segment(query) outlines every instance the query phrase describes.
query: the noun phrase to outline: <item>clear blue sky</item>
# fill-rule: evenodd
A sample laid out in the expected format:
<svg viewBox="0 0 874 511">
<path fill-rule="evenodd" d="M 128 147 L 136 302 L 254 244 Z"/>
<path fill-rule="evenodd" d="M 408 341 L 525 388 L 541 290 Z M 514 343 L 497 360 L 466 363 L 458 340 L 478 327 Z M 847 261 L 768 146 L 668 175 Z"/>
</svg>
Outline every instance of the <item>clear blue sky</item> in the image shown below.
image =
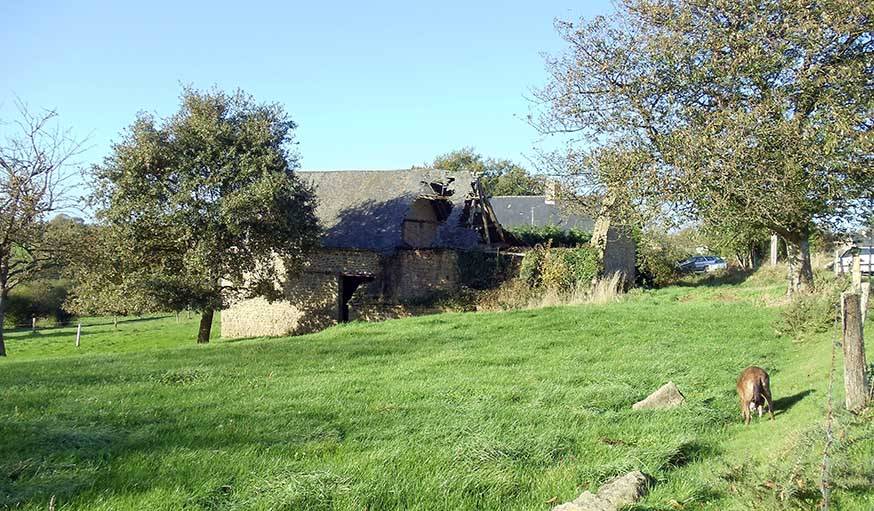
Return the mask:
<svg viewBox="0 0 874 511">
<path fill-rule="evenodd" d="M 377 169 L 404 168 L 430 160 L 435 154 L 470 145 L 486 155 L 524 161 L 538 135 L 523 120 L 530 106 L 525 97 L 531 88 L 541 85 L 546 78 L 541 52 L 555 53 L 563 47 L 553 28 L 553 19 L 605 14 L 612 8 L 608 0 L 575 2 L 554 0 L 498 2 L 454 1 L 426 2 L 228 1 L 201 2 L 175 1 L 7 1 L 0 2 L 0 116 L 12 115 L 16 95 L 33 108 L 57 108 L 62 123 L 90 141 L 82 163 L 98 162 L 139 110 L 166 116 L 177 109 L 180 84 L 230 89 L 241 87 L 259 100 L 281 102 L 300 126 L 297 132 L 304 169 Z"/>
</svg>

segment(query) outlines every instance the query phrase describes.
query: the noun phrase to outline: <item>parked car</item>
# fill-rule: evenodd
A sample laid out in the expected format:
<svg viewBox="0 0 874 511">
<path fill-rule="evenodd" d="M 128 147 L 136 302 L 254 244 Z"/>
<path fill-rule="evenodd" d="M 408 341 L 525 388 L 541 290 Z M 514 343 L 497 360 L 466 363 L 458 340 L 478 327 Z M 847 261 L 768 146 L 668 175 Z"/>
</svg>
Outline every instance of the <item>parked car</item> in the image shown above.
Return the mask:
<svg viewBox="0 0 874 511">
<path fill-rule="evenodd" d="M 727 264 L 725 260 L 717 256 L 695 256 L 678 263 L 678 270 L 685 272 L 710 272 L 727 268 Z"/>
<path fill-rule="evenodd" d="M 863 246 L 857 247 L 860 252 L 860 264 L 862 274 L 869 275 L 874 274 L 874 246 Z M 852 271 L 853 259 L 853 247 L 844 252 L 840 257 L 839 261 L 842 273 L 848 273 Z"/>
</svg>

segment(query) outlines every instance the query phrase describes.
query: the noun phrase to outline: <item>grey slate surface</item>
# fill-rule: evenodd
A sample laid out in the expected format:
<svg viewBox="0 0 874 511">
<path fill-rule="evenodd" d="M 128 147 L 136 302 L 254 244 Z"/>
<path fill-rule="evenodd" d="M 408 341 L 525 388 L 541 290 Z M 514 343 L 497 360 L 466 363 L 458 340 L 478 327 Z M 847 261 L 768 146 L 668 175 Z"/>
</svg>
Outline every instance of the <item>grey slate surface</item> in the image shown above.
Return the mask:
<svg viewBox="0 0 874 511">
<path fill-rule="evenodd" d="M 586 215 L 569 214 L 562 211 L 560 207 L 554 204 L 547 204 L 544 195 L 538 196 L 500 196 L 492 197 L 490 201 L 500 224 L 506 228 L 525 226 L 556 226 L 567 230 L 572 228 L 588 232 L 592 232 L 594 225 L 594 221 Z"/>
<path fill-rule="evenodd" d="M 315 187 L 318 203 L 316 213 L 325 231 L 322 240 L 324 247 L 373 250 L 382 253 L 390 253 L 403 247 L 402 234 L 403 221 L 416 198 L 434 193 L 432 189 L 421 181 L 446 181 L 446 171 L 434 169 L 413 169 L 389 171 L 299 171 L 298 175 Z M 465 195 L 470 191 L 471 175 L 465 172 L 457 172 L 450 174 L 456 179 L 449 188 L 456 191 L 450 199 L 453 204 L 452 213 L 440 228 L 433 246 L 443 248 L 474 248 L 478 242 L 478 234 L 473 230 L 460 227 L 459 220 Z"/>
</svg>

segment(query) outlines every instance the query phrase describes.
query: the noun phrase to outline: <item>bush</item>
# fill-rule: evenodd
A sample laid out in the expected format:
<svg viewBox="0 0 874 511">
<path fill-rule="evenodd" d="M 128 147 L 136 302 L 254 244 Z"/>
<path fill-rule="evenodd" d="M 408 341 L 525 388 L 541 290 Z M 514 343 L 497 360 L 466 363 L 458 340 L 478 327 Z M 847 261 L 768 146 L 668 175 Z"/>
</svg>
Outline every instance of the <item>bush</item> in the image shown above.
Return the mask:
<svg viewBox="0 0 874 511">
<path fill-rule="evenodd" d="M 67 280 L 47 280 L 33 282 L 14 289 L 7 300 L 4 326 L 11 327 L 18 325 L 29 325 L 33 317 L 49 319 L 56 323 L 67 324 L 73 316 L 63 308 L 68 292 L 70 284 Z"/>
<path fill-rule="evenodd" d="M 637 249 L 636 272 L 636 284 L 641 287 L 651 288 L 664 286 L 675 282 L 680 275 L 677 269 L 677 262 L 684 259 L 689 255 L 687 251 L 681 248 L 669 238 L 666 234 L 654 232 L 636 233 Z"/>
<path fill-rule="evenodd" d="M 556 226 L 544 226 L 540 227 L 532 226 L 521 226 L 509 229 L 510 234 L 514 237 L 516 242 L 521 245 L 531 247 L 548 244 L 555 247 L 568 247 L 570 248 L 588 244 L 591 239 L 591 233 L 576 229 L 565 230 Z"/>
<path fill-rule="evenodd" d="M 787 332 L 796 337 L 806 333 L 827 331 L 834 327 L 836 319 L 839 315 L 841 294 L 847 287 L 848 283 L 846 278 L 830 278 L 820 275 L 816 281 L 816 288 L 814 292 L 795 295 L 787 306 L 783 308 L 777 327 L 779 331 Z"/>
<path fill-rule="evenodd" d="M 520 279 L 532 288 L 542 287 L 564 291 L 572 291 L 580 282 L 588 286 L 598 276 L 600 267 L 596 251 L 588 246 L 573 248 L 555 248 L 548 246 L 537 248 L 527 253 L 523 258 L 520 269 Z"/>
<path fill-rule="evenodd" d="M 463 251 L 458 253 L 458 267 L 462 285 L 475 290 L 493 289 L 515 276 L 519 265 L 518 256 L 490 252 L 470 251 Z"/>
</svg>

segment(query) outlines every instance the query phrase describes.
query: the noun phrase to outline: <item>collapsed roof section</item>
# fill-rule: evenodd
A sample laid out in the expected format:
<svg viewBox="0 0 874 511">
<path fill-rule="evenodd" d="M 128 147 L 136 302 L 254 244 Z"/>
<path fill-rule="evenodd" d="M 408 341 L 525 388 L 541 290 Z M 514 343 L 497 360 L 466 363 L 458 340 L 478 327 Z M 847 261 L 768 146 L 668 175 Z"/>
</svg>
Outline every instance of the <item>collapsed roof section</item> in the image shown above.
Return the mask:
<svg viewBox="0 0 874 511">
<path fill-rule="evenodd" d="M 392 171 L 345 171 L 299 172 L 299 176 L 314 187 L 318 200 L 316 213 L 323 228 L 322 245 L 329 248 L 362 249 L 388 254 L 402 248 L 440 248 L 471 249 L 483 244 L 500 243 L 504 235 L 475 177 L 467 172 L 447 172 L 435 169 L 411 169 Z"/>
</svg>

